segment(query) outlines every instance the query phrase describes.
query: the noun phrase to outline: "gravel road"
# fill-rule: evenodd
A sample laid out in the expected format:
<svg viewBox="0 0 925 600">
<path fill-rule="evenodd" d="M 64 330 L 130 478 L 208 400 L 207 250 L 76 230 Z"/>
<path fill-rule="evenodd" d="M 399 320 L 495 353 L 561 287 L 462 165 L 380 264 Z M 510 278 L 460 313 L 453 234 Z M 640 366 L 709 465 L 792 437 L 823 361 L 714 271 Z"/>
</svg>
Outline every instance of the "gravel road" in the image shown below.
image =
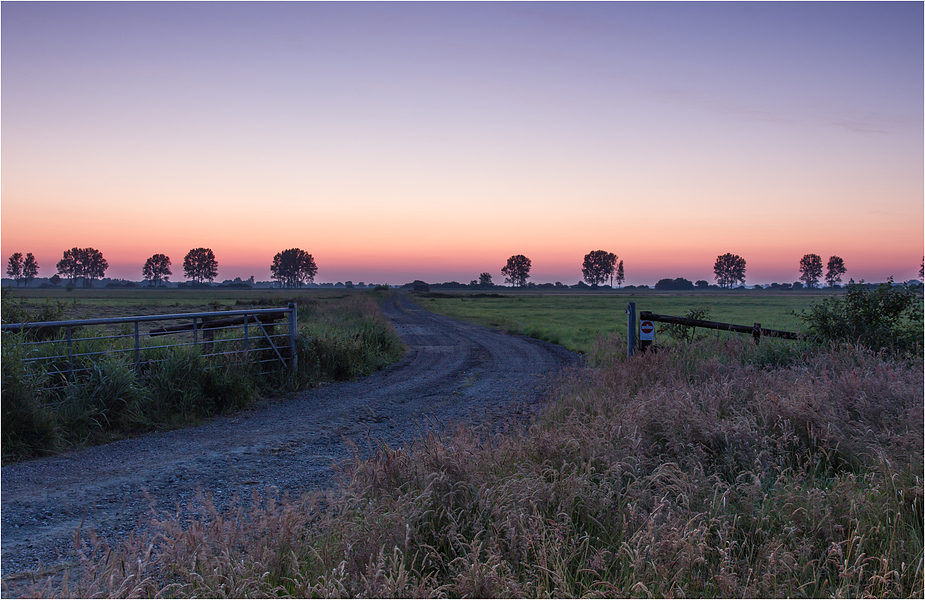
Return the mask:
<svg viewBox="0 0 925 600">
<path fill-rule="evenodd" d="M 2 467 L 0 495 L 0 567 L 4 579 L 67 559 L 77 526 L 91 527 L 111 542 L 130 532 L 151 515 L 151 509 L 173 511 L 194 497 L 198 489 L 209 490 L 220 508 L 235 495 L 244 499 L 271 486 L 289 495 L 330 486 L 335 463 L 349 457 L 351 442 L 365 450 L 368 439 L 380 440 L 395 448 L 423 429 L 459 422 L 491 426 L 525 423 L 562 368 L 577 363 L 579 357 L 557 346 L 522 337 L 508 335 L 424 311 L 403 295 L 396 295 L 382 307 L 409 349 L 403 360 L 383 371 L 361 379 L 318 387 L 233 415 L 219 417 L 202 426 L 152 434 L 76 452 Z"/>
</svg>

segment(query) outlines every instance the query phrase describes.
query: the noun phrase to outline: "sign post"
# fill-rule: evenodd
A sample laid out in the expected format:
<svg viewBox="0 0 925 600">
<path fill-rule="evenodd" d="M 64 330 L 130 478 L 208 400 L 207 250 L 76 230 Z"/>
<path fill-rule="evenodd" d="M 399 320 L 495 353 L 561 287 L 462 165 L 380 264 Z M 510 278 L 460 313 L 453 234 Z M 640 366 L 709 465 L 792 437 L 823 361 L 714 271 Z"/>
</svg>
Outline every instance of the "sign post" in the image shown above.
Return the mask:
<svg viewBox="0 0 925 600">
<path fill-rule="evenodd" d="M 650 320 L 642 320 L 640 323 L 640 349 L 644 352 L 653 343 L 655 330 L 654 322 Z"/>
</svg>

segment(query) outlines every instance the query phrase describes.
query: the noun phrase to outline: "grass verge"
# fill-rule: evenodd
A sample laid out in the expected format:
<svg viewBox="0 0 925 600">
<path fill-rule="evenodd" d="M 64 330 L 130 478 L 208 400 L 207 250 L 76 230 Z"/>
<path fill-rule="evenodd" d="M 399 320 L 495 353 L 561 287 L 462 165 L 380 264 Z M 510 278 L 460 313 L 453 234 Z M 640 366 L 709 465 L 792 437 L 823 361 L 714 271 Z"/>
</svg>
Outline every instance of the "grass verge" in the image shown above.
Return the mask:
<svg viewBox="0 0 925 600">
<path fill-rule="evenodd" d="M 403 450 L 380 447 L 372 458 L 345 465 L 343 487 L 331 494 L 292 500 L 256 496 L 229 513 L 218 513 L 204 495 L 205 518 L 185 523 L 165 514 L 150 538 L 139 536 L 116 548 L 84 535 L 82 573 L 79 579 L 21 589 L 16 593 L 46 596 L 373 597 L 658 597 L 923 596 L 923 368 L 921 356 L 904 360 L 849 347 L 788 354 L 785 361 L 771 344 L 756 348 L 749 340 L 711 338 L 626 360 L 623 339 L 614 335 L 597 340 L 594 351 L 610 358 L 563 381 L 550 406 L 527 432 L 489 438 L 465 427 L 446 437 L 428 437 Z"/>
<path fill-rule="evenodd" d="M 131 354 L 106 354 L 108 342 L 90 340 L 79 353 L 100 352 L 97 356 L 87 358 L 73 385 L 55 389 L 47 372 L 27 373 L 20 357 L 23 351 L 15 334 L 4 334 L 2 344 L 2 449 L 3 463 L 99 444 L 154 429 L 194 424 L 217 414 L 240 410 L 263 396 L 274 395 L 326 381 L 341 380 L 367 374 L 392 363 L 403 355 L 403 345 L 377 305 L 381 297 L 372 293 L 356 293 L 332 297 L 302 296 L 294 298 L 299 305 L 297 347 L 299 367 L 295 376 L 283 370 L 269 375 L 259 375 L 251 364 L 238 356 L 208 358 L 201 355 L 199 348 L 181 347 L 159 349 L 141 369 L 134 369 Z M 268 301 L 278 305 L 278 296 Z"/>
</svg>

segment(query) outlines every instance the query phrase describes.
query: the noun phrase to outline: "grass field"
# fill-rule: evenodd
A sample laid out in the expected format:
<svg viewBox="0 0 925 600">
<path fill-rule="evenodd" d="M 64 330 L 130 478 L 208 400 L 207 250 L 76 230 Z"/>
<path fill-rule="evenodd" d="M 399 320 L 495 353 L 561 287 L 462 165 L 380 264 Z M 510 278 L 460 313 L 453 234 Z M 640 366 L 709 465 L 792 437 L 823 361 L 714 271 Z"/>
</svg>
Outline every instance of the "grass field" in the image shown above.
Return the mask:
<svg viewBox="0 0 925 600">
<path fill-rule="evenodd" d="M 660 314 L 683 316 L 691 309 L 705 307 L 709 309 L 709 320 L 750 326 L 757 322 L 767 328 L 798 332 L 802 330 L 799 313 L 833 292 L 710 291 L 706 292 L 579 294 L 552 293 L 546 294 L 514 293 L 493 297 L 469 294 L 415 294 L 416 301 L 423 307 L 438 313 L 514 333 L 522 334 L 562 345 L 574 351 L 587 353 L 600 335 L 615 333 L 625 337 L 627 320 L 625 312 L 628 302 L 636 302 L 637 312 L 644 310 Z M 656 342 L 664 341 L 657 324 Z M 710 332 L 710 335 L 728 336 L 733 334 Z"/>
<path fill-rule="evenodd" d="M 638 311 L 646 310 L 660 314 L 683 316 L 693 308 L 708 308 L 710 320 L 751 326 L 757 322 L 767 328 L 800 332 L 802 327 L 799 315 L 814 303 L 834 293 L 829 291 L 775 292 L 769 291 L 643 292 L 585 293 L 565 292 L 532 293 L 513 291 L 498 294 L 448 293 L 414 293 L 415 300 L 424 308 L 445 315 L 513 333 L 522 334 L 562 345 L 571 350 L 588 354 L 601 335 L 615 334 L 626 337 L 626 311 L 627 303 L 635 301 Z M 304 290 L 234 290 L 210 289 L 115 290 L 109 289 L 72 290 L 18 289 L 6 292 L 11 302 L 33 312 L 48 304 L 61 307 L 63 319 L 75 319 L 208 311 L 251 305 L 282 305 L 289 301 L 330 304 L 361 291 L 320 289 Z M 667 343 L 663 325 L 657 325 L 656 343 Z M 700 330 L 701 335 L 727 337 L 732 334 Z"/>
<path fill-rule="evenodd" d="M 211 311 L 243 305 L 262 305 L 273 306 L 284 305 L 291 300 L 334 301 L 363 291 L 318 289 L 306 290 L 253 289 L 245 290 L 215 288 L 182 290 L 176 289 L 140 290 L 96 289 L 77 289 L 70 291 L 63 289 L 5 288 L 4 294 L 9 301 L 26 309 L 39 309 L 47 303 L 60 305 L 63 310 L 62 319 L 102 318 L 145 315 Z"/>
</svg>

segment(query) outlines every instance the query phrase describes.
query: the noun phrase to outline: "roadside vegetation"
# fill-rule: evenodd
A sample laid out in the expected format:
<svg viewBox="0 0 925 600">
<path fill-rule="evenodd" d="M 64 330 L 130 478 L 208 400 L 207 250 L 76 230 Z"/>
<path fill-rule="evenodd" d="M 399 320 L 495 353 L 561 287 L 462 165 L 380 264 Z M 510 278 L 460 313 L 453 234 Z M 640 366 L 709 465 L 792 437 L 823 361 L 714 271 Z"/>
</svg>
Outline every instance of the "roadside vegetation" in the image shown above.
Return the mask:
<svg viewBox="0 0 925 600">
<path fill-rule="evenodd" d="M 895 286 L 891 279 L 871 289 L 859 284 L 849 284 L 843 297 L 829 297 L 814 305 L 801 316 L 811 336 L 821 342 L 854 344 L 873 349 L 905 354 L 921 353 L 923 338 L 922 284 Z"/>
<path fill-rule="evenodd" d="M 75 353 L 101 352 L 98 356 L 85 357 L 73 385 L 59 387 L 48 370 L 23 367 L 21 334 L 4 333 L 2 341 L 2 453 L 4 462 L 51 454 L 118 439 L 156 429 L 194 424 L 215 415 L 240 410 L 261 399 L 326 381 L 342 380 L 373 372 L 399 359 L 403 352 L 401 342 L 377 306 L 378 294 L 305 295 L 283 298 L 278 293 L 271 298 L 237 300 L 227 306 L 213 298 L 202 310 L 219 310 L 223 307 L 240 308 L 246 304 L 279 306 L 293 299 L 298 304 L 297 373 L 260 374 L 253 364 L 243 360 L 239 354 L 226 357 L 205 357 L 194 347 L 161 348 L 154 354 L 147 353 L 144 368 L 135 370 L 132 353 L 107 353 L 113 343 L 129 343 L 121 340 L 88 340 Z M 17 302 L 4 289 L 3 312 L 5 322 L 59 320 L 65 311 L 79 311 L 77 302 Z M 113 310 L 131 312 L 130 306 L 90 305 L 94 316 L 110 316 Z M 261 353 L 258 344 L 252 355 Z M 63 351 L 46 353 L 64 355 Z"/>
<path fill-rule="evenodd" d="M 751 290 L 733 290 L 724 292 L 628 293 L 561 293 L 457 294 L 431 293 L 415 294 L 415 300 L 429 310 L 511 333 L 525 335 L 564 346 L 570 350 L 588 354 L 601 334 L 626 336 L 627 317 L 625 311 L 628 302 L 635 302 L 638 310 L 646 310 L 660 314 L 683 316 L 694 307 L 708 312 L 710 320 L 748 325 L 758 322 L 767 328 L 798 332 L 803 329 L 800 314 L 824 298 L 832 297 L 832 292 L 791 292 L 785 293 Z M 656 344 L 663 343 L 669 330 L 667 325 L 657 323 Z"/>
<path fill-rule="evenodd" d="M 543 414 L 526 430 L 491 436 L 468 428 L 419 440 L 407 449 L 379 447 L 372 458 L 344 465 L 342 486 L 335 491 L 292 499 L 256 495 L 228 513 L 218 513 L 204 493 L 199 519 L 185 523 L 165 514 L 148 536 L 136 536 L 117 548 L 84 534 L 80 576 L 18 592 L 47 596 L 368 597 L 859 597 L 922 597 L 923 587 L 923 372 L 921 340 L 916 350 L 888 346 L 872 350 L 849 340 L 799 344 L 734 336 L 697 336 L 627 360 L 621 333 L 600 334 L 587 350 L 591 365 L 561 382 Z"/>
</svg>

